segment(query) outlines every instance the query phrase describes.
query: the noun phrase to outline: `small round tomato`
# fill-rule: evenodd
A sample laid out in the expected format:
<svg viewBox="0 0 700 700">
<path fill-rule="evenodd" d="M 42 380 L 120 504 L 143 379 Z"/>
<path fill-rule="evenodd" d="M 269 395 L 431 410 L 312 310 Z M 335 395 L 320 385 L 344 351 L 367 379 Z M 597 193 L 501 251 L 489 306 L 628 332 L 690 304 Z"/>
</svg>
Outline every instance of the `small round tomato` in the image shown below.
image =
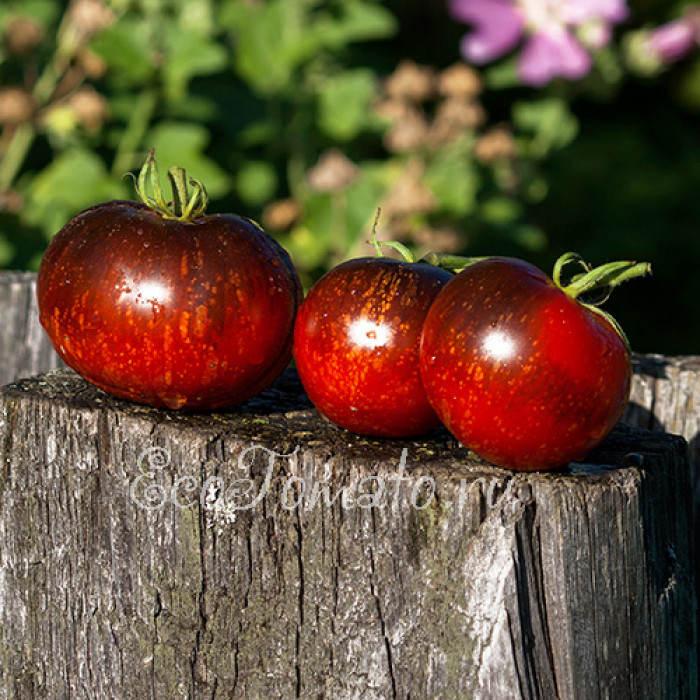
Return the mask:
<svg viewBox="0 0 700 700">
<path fill-rule="evenodd" d="M 458 274 L 440 293 L 428 313 L 423 330 L 420 361 L 421 374 L 429 400 L 443 422 L 456 438 L 482 457 L 501 466 L 527 471 L 551 469 L 582 458 L 608 435 L 624 411 L 629 394 L 631 374 L 630 351 L 619 327 L 607 314 L 578 300 L 602 290 L 605 296 L 619 282 L 648 271 L 648 265 L 622 262 L 592 270 L 571 253 L 559 260 L 554 281 L 532 265 L 516 259 L 493 258 L 474 263 Z M 566 286 L 561 285 L 561 273 L 566 263 L 580 263 L 584 269 Z"/>
<path fill-rule="evenodd" d="M 149 204 L 116 200 L 87 209 L 72 219 L 54 237 L 43 258 L 38 275 L 37 291 L 41 322 L 62 360 L 86 379 L 114 396 L 160 407 L 205 410 L 229 406 L 253 396 L 273 382 L 290 361 L 294 319 L 301 296 L 301 286 L 287 253 L 254 222 L 232 215 L 205 215 L 206 193 L 198 182 L 188 203 L 183 170 L 171 169 L 172 176 L 180 188 L 173 211 L 164 203 L 158 186 L 155 200 L 145 196 L 146 177 L 157 178 L 152 152 L 139 178 L 138 192 Z"/>
<path fill-rule="evenodd" d="M 450 273 L 427 264 L 406 262 L 384 258 L 363 258 L 348 261 L 331 270 L 316 283 L 300 307 L 295 328 L 294 356 L 301 381 L 311 400 L 321 413 L 341 427 L 365 435 L 391 437 L 403 437 L 426 433 L 440 424 L 428 401 L 421 383 L 419 368 L 419 349 L 422 326 L 429 307 L 440 290 L 452 277 Z"/>
</svg>

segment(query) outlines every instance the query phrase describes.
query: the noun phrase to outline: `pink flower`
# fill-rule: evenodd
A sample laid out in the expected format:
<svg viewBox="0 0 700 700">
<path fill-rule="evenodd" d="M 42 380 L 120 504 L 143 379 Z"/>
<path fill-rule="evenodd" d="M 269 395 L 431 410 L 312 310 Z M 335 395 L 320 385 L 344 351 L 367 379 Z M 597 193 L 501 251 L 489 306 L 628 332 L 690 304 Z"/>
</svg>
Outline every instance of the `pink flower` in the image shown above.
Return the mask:
<svg viewBox="0 0 700 700">
<path fill-rule="evenodd" d="M 647 47 L 653 58 L 664 64 L 674 63 L 684 57 L 697 47 L 700 27 L 698 26 L 697 15 L 693 16 L 688 16 L 677 19 L 651 30 L 647 38 Z"/>
<path fill-rule="evenodd" d="M 534 86 L 543 86 L 552 79 L 558 76 L 571 80 L 579 79 L 587 75 L 591 68 L 592 60 L 581 44 L 569 33 L 565 31 L 550 34 L 543 32 L 533 34 L 525 44 L 518 60 L 518 73 L 522 82 Z"/>
<path fill-rule="evenodd" d="M 600 48 L 610 43 L 611 26 L 624 20 L 629 12 L 625 0 L 449 0 L 451 13 L 458 20 L 472 25 L 472 31 L 462 39 L 461 49 L 464 56 L 473 63 L 487 63 L 507 53 L 523 42 L 523 49 L 517 61 L 518 76 L 523 83 L 541 87 L 557 76 L 572 80 L 585 76 L 591 70 L 592 60 L 587 48 Z"/>
<path fill-rule="evenodd" d="M 467 59 L 478 64 L 489 62 L 514 48 L 520 40 L 525 28 L 525 15 L 509 0 L 458 0 L 452 3 L 451 9 L 455 18 L 466 23 L 474 24 L 475 29 L 471 34 L 467 34 L 462 41 L 461 49 Z"/>
</svg>

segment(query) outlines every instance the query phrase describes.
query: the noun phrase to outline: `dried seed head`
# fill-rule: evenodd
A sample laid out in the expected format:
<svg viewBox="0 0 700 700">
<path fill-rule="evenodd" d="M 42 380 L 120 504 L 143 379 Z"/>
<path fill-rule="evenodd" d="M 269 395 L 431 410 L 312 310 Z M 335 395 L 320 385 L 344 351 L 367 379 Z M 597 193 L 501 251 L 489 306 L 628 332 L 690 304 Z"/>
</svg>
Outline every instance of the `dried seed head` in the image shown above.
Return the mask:
<svg viewBox="0 0 700 700">
<path fill-rule="evenodd" d="M 392 74 L 388 77 L 385 83 L 385 93 L 391 97 L 419 103 L 432 97 L 435 91 L 435 75 L 433 69 L 425 66 L 421 66 L 407 59 L 402 61 Z"/>
<path fill-rule="evenodd" d="M 411 235 L 413 241 L 426 251 L 439 251 L 452 254 L 457 253 L 464 249 L 466 242 L 464 236 L 454 229 L 447 227 L 429 227 L 425 226 L 413 231 Z"/>
<path fill-rule="evenodd" d="M 497 125 L 485 132 L 477 141 L 474 148 L 475 157 L 484 164 L 489 164 L 502 159 L 513 159 L 517 154 L 517 148 L 511 130 L 505 125 Z"/>
<path fill-rule="evenodd" d="M 82 69 L 86 76 L 92 79 L 99 79 L 106 73 L 107 65 L 103 58 L 88 49 L 84 47 L 78 53 L 76 57 L 76 62 Z"/>
<path fill-rule="evenodd" d="M 476 100 L 463 97 L 451 97 L 440 103 L 437 108 L 428 139 L 431 146 L 438 146 L 452 142 L 461 137 L 464 132 L 474 130 L 485 122 L 487 116 L 481 104 Z"/>
<path fill-rule="evenodd" d="M 353 182 L 358 175 L 359 169 L 338 149 L 332 149 L 322 154 L 317 163 L 307 172 L 308 185 L 314 190 L 321 192 L 329 192 L 341 190 Z"/>
<path fill-rule="evenodd" d="M 82 87 L 69 98 L 68 103 L 73 110 L 78 121 L 81 125 L 89 131 L 98 131 L 109 116 L 109 109 L 106 101 L 104 97 L 95 91 L 93 87 L 87 85 Z"/>
<path fill-rule="evenodd" d="M 44 38 L 44 31 L 42 26 L 35 20 L 29 17 L 21 16 L 17 16 L 9 21 L 5 31 L 4 42 L 7 49 L 10 54 L 19 55 L 26 54 L 32 51 Z"/>
<path fill-rule="evenodd" d="M 410 105 L 405 101 L 400 99 L 387 98 L 376 101 L 372 106 L 373 111 L 379 116 L 393 123 L 398 121 L 406 117 L 411 109 Z"/>
<path fill-rule="evenodd" d="M 387 194 L 381 206 L 383 215 L 388 219 L 414 214 L 422 214 L 432 212 L 436 207 L 435 198 L 431 191 L 425 186 L 421 180 L 425 166 L 422 160 L 414 157 L 409 162 Z"/>
<path fill-rule="evenodd" d="M 476 100 L 463 97 L 452 97 L 444 100 L 437 106 L 435 121 L 457 125 L 466 129 L 472 129 L 480 126 L 486 121 L 486 113 L 482 105 Z"/>
<path fill-rule="evenodd" d="M 412 108 L 403 118 L 396 122 L 393 126 L 384 136 L 384 144 L 388 151 L 397 153 L 415 150 L 425 144 L 428 131 L 428 125 L 426 120 L 422 113 Z"/>
<path fill-rule="evenodd" d="M 73 0 L 68 10 L 67 16 L 72 37 L 76 45 L 81 46 L 102 30 L 112 25 L 116 19 L 114 11 L 100 0 Z"/>
<path fill-rule="evenodd" d="M 0 211 L 16 213 L 22 210 L 24 203 L 24 199 L 22 194 L 16 190 L 12 189 L 0 191 Z"/>
<path fill-rule="evenodd" d="M 483 86 L 481 78 L 476 70 L 463 63 L 458 63 L 440 72 L 438 80 L 438 90 L 441 95 L 448 97 L 474 97 L 480 94 L 483 90 Z"/>
<path fill-rule="evenodd" d="M 34 100 L 30 93 L 24 89 L 19 87 L 8 87 L 0 89 L 0 124 L 5 125 L 15 125 L 30 120 L 34 113 L 36 105 Z"/>
<path fill-rule="evenodd" d="M 292 228 L 302 215 L 302 209 L 299 203 L 295 199 L 289 198 L 275 201 L 266 206 L 262 213 L 262 221 L 264 228 L 274 231 L 286 231 Z"/>
</svg>

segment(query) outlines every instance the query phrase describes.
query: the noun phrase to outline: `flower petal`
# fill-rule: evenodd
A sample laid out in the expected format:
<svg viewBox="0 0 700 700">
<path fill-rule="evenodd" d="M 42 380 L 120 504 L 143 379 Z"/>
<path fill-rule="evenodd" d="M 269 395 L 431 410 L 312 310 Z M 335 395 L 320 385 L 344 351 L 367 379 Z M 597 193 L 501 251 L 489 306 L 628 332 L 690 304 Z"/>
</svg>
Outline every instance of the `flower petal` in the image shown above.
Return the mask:
<svg viewBox="0 0 700 700">
<path fill-rule="evenodd" d="M 665 63 L 672 63 L 682 58 L 693 50 L 697 45 L 695 30 L 692 24 L 685 19 L 681 18 L 662 25 L 651 31 L 648 40 L 649 48 L 659 60 Z"/>
<path fill-rule="evenodd" d="M 598 0 L 599 8 L 599 16 L 605 19 L 612 24 L 617 24 L 627 20 L 629 13 L 629 9 L 626 0 Z"/>
<path fill-rule="evenodd" d="M 568 24 L 574 25 L 578 26 L 590 22 L 603 21 L 610 24 L 616 24 L 625 20 L 629 13 L 626 0 L 568 0 L 563 8 L 562 16 Z"/>
<path fill-rule="evenodd" d="M 582 78 L 590 71 L 592 64 L 591 57 L 574 37 L 565 31 L 549 33 L 540 32 L 533 34 L 527 42 L 518 60 L 518 75 L 523 83 L 539 87 L 543 86 L 553 78 L 559 76 L 572 80 Z"/>
<path fill-rule="evenodd" d="M 516 46 L 524 31 L 524 17 L 518 8 L 512 3 L 505 0 L 452 0 L 450 10 L 455 19 L 474 25 L 474 30 L 463 38 L 461 45 L 462 52 L 466 59 L 475 63 L 486 63 L 508 52 Z"/>
</svg>

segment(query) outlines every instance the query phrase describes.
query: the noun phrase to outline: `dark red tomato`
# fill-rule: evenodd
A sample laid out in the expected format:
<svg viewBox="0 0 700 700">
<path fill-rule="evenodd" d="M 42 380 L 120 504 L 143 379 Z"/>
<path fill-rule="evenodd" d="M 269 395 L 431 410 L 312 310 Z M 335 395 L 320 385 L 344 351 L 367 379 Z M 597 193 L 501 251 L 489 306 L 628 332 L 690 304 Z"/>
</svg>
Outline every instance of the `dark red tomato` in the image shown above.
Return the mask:
<svg viewBox="0 0 700 700">
<path fill-rule="evenodd" d="M 440 290 L 452 277 L 450 273 L 427 264 L 402 262 L 384 258 L 364 258 L 349 261 L 337 266 L 318 281 L 301 305 L 295 329 L 294 354 L 301 381 L 311 400 L 321 413 L 341 427 L 365 435 L 392 437 L 403 437 L 426 433 L 440 423 L 429 404 L 420 380 L 419 353 L 421 331 L 428 309 Z"/>
<path fill-rule="evenodd" d="M 41 321 L 59 355 L 71 367 L 95 385 L 116 396 L 154 406 L 201 410 L 227 407 L 255 395 L 276 379 L 290 360 L 294 319 L 301 295 L 299 281 L 286 252 L 254 223 L 234 215 L 207 215 L 188 221 L 165 218 L 144 204 L 126 201 L 113 201 L 90 208 L 75 217 L 54 237 L 40 265 L 37 290 Z"/>
<path fill-rule="evenodd" d="M 553 280 L 532 265 L 515 259 L 493 258 L 468 266 L 443 289 L 428 313 L 423 332 L 420 365 L 426 393 L 440 418 L 457 439 L 491 463 L 520 470 L 547 470 L 584 457 L 605 438 L 619 420 L 628 399 L 631 375 L 630 353 L 622 336 L 600 312 L 584 305 L 558 287 Z"/>
</svg>

